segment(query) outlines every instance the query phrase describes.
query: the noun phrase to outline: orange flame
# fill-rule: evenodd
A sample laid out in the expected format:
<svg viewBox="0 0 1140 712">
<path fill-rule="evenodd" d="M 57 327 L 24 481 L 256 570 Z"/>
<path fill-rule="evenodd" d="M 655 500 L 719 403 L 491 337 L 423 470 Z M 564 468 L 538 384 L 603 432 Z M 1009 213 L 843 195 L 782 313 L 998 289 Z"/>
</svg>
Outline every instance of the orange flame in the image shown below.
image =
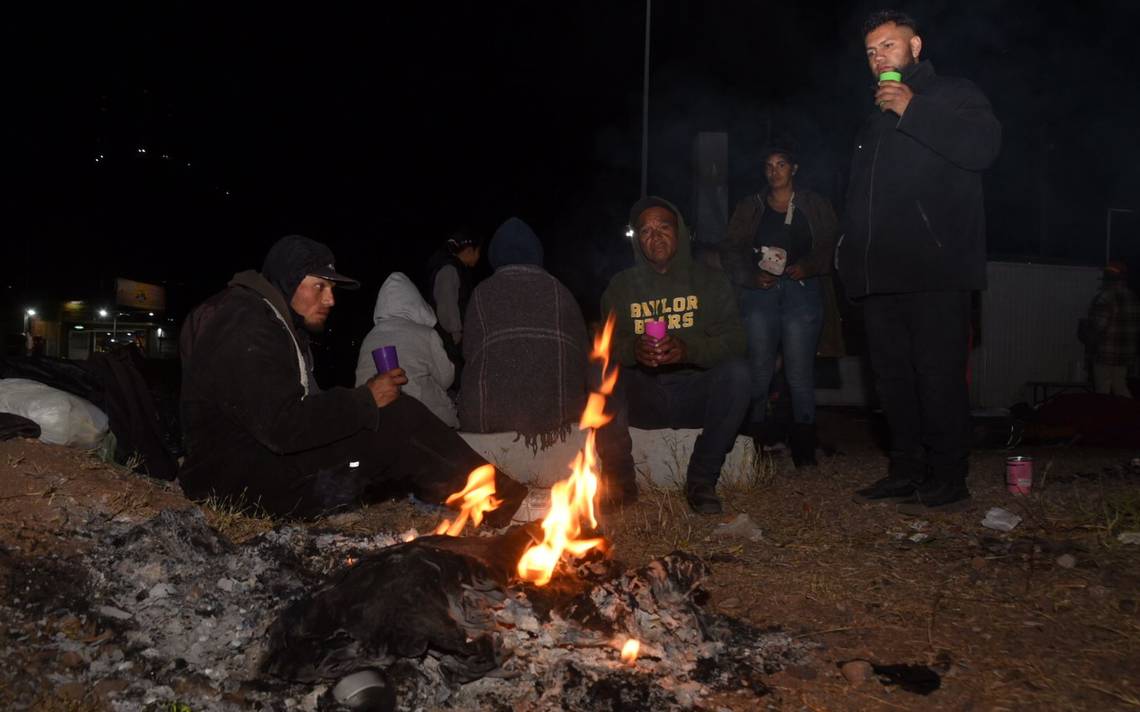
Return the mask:
<svg viewBox="0 0 1140 712">
<path fill-rule="evenodd" d="M 613 418 L 604 412 L 605 396 L 611 394 L 617 379 L 617 367 L 609 373 L 609 351 L 615 320 L 611 313 L 602 331 L 595 339 L 591 360 L 602 361 L 602 382 L 598 392 L 591 393 L 580 422 L 580 429 L 589 429 L 585 446 L 578 454 L 571 468 L 571 477 L 552 486 L 549 512 L 542 522 L 544 537 L 543 541 L 530 547 L 519 560 L 517 570 L 519 577 L 538 586 L 546 585 L 551 580 L 555 568 L 564 553 L 580 556 L 592 549 L 604 547 L 606 541 L 601 538 L 579 538 L 583 531 L 583 524 L 587 522 L 592 529 L 598 527 L 594 512 L 594 502 L 599 486 L 599 479 L 595 471 L 596 455 L 594 429 L 603 426 Z"/>
<path fill-rule="evenodd" d="M 449 504 L 462 500 L 460 513 L 454 521 L 445 520 L 435 529 L 434 534 L 459 535 L 470 518 L 476 527 L 480 524 L 485 514 L 496 509 L 503 503 L 495 497 L 494 467 L 488 464 L 477 468 L 470 473 L 467 483 L 464 489 L 451 495 L 444 503 Z"/>
<path fill-rule="evenodd" d="M 631 638 L 623 646 L 621 652 L 621 660 L 625 663 L 631 665 L 635 664 L 639 654 L 640 644 L 637 639 Z"/>
</svg>

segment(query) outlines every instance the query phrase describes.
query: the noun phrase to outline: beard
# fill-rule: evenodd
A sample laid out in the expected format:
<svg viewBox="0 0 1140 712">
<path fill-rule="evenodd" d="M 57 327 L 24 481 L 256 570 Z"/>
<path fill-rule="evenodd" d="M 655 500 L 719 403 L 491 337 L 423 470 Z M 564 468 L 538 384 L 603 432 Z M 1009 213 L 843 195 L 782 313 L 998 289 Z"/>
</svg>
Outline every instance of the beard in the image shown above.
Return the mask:
<svg viewBox="0 0 1140 712">
<path fill-rule="evenodd" d="M 306 317 L 303 318 L 304 329 L 311 334 L 315 335 L 319 335 L 324 332 L 327 320 L 327 316 L 323 317 Z"/>
</svg>

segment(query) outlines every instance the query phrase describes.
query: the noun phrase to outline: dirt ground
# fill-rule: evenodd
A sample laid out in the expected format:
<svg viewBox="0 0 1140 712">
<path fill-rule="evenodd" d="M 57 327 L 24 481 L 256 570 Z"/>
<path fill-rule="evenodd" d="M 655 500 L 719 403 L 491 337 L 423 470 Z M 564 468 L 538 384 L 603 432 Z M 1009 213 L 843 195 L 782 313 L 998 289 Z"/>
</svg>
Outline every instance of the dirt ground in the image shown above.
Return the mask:
<svg viewBox="0 0 1140 712">
<path fill-rule="evenodd" d="M 868 422 L 856 413 L 822 412 L 821 431 L 840 451 L 812 470 L 796 471 L 784 455 L 772 455 L 750 483 L 722 489 L 728 512 L 717 518 L 691 516 L 677 492 L 645 487 L 640 503 L 602 522 L 617 558 L 633 566 L 680 547 L 711 562 L 710 606 L 763 627 L 778 627 L 819 644 L 811 663 L 772 675 L 767 696 L 710 700 L 709 709 L 854 710 L 1099 710 L 1140 708 L 1140 545 L 1119 542 L 1119 533 L 1140 530 L 1140 466 L 1131 463 L 1140 453 L 1064 446 L 1017 448 L 1035 459 L 1037 481 L 1030 497 L 1015 497 L 1004 490 L 1004 450 L 976 451 L 971 462 L 973 502 L 967 511 L 918 519 L 897 514 L 890 505 L 865 506 L 852 503 L 850 492 L 884 474 L 885 459 L 873 443 Z M 0 596 L 36 595 L 13 589 L 15 567 L 29 561 L 62 562 L 85 545 L 80 523 L 92 515 L 142 520 L 165 508 L 191 507 L 175 485 L 148 480 L 75 451 L 27 440 L 0 441 Z M 45 627 L 21 631 L 0 623 L 0 651 L 7 651 L 0 676 L 0 708 L 6 709 L 4 687 L 17 678 L 44 691 L 34 709 L 107 710 L 113 682 L 90 689 L 54 689 L 48 675 L 73 661 L 37 657 L 25 643 L 54 634 L 95 641 L 104 631 L 47 609 Z M 926 666 L 940 674 L 940 687 L 927 696 L 882 683 L 877 675 L 852 683 L 839 669 L 851 660 Z M 435 523 L 404 502 L 392 502 L 316 524 L 354 531 L 428 529 Z M 207 509 L 212 524 L 237 541 L 271 526 L 267 521 Z M 713 530 L 744 513 L 764 532 L 761 541 L 726 538 Z M 1006 507 L 1024 520 L 1009 534 L 985 528 L 979 523 L 990 507 Z"/>
</svg>

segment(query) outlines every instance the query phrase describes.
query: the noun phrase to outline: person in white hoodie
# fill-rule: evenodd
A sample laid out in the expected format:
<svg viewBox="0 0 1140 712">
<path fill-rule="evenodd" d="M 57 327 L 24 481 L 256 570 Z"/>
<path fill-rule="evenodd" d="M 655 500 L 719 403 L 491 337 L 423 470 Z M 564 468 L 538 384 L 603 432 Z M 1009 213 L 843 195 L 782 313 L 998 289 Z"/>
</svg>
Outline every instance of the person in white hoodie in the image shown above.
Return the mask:
<svg viewBox="0 0 1140 712">
<path fill-rule="evenodd" d="M 356 372 L 356 386 L 361 384 L 378 373 L 372 357 L 372 351 L 383 346 L 395 346 L 400 367 L 405 371 L 408 381 L 401 389 L 403 394 L 417 399 L 452 429 L 459 426 L 455 405 L 446 392 L 454 380 L 454 366 L 446 354 L 441 337 L 434 328 L 437 320 L 435 313 L 423 298 L 411 279 L 401 272 L 393 272 L 380 288 L 374 310 L 374 326 L 362 342 Z"/>
</svg>

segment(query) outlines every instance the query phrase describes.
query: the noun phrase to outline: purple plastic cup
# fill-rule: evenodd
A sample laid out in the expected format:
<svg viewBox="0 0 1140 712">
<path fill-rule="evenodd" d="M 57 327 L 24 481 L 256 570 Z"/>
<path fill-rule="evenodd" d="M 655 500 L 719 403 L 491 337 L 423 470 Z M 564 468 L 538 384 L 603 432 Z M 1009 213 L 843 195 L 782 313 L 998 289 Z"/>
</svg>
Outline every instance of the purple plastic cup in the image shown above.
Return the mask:
<svg viewBox="0 0 1140 712">
<path fill-rule="evenodd" d="M 395 346 L 383 346 L 372 351 L 372 356 L 378 373 L 383 374 L 399 367 L 396 348 Z"/>
<path fill-rule="evenodd" d="M 645 333 L 657 341 L 665 338 L 667 330 L 665 320 L 652 320 L 645 322 Z"/>
</svg>

